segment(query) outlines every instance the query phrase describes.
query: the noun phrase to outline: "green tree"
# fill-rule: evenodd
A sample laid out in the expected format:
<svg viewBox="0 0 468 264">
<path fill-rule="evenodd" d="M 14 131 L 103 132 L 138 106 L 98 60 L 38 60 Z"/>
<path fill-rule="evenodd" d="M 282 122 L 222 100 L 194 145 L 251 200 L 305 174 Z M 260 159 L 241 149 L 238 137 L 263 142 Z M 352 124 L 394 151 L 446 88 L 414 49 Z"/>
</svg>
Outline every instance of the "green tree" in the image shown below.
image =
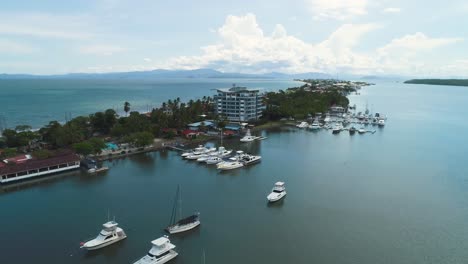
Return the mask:
<svg viewBox="0 0 468 264">
<path fill-rule="evenodd" d="M 28 125 L 19 125 L 15 127 L 15 130 L 18 132 L 30 130 L 32 129 L 32 127 Z"/>
<path fill-rule="evenodd" d="M 130 103 L 129 102 L 125 102 L 124 105 L 124 110 L 127 116 L 128 116 L 128 112 L 130 111 Z"/>
<path fill-rule="evenodd" d="M 92 153 L 94 154 L 98 154 L 102 152 L 102 148 L 103 150 L 106 146 L 106 145 L 103 139 L 94 137 L 94 138 L 89 139 L 88 142 L 92 145 L 93 149 Z"/>
<path fill-rule="evenodd" d="M 83 155 L 89 155 L 93 153 L 94 152 L 94 148 L 92 144 L 88 141 L 86 141 L 82 142 L 73 144 L 72 148 L 74 149 L 76 153 Z"/>
<path fill-rule="evenodd" d="M 154 137 L 152 133 L 148 132 L 139 132 L 131 135 L 131 140 L 134 145 L 138 147 L 143 147 L 149 145 L 153 143 Z"/>
<path fill-rule="evenodd" d="M 5 139 L 6 145 L 9 147 L 16 147 L 17 145 L 17 132 L 14 130 L 10 129 L 6 129 L 4 130 L 3 130 L 2 134 Z"/>
</svg>

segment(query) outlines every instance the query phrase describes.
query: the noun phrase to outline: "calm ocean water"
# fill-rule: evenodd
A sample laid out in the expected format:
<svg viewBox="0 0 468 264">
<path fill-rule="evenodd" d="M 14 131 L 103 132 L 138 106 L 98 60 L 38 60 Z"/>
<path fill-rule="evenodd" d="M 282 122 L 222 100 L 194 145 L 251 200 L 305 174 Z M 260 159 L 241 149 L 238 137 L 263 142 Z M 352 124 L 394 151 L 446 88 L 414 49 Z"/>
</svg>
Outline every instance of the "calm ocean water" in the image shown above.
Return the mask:
<svg viewBox="0 0 468 264">
<path fill-rule="evenodd" d="M 155 80 L 56 80 L 38 79 L 40 80 L 0 80 L 0 119 L 4 118 L 9 128 L 22 124 L 28 124 L 34 127 L 39 127 L 53 120 L 65 121 L 67 116 L 75 117 L 81 115 L 85 115 L 110 108 L 114 109 L 119 113 L 123 113 L 123 105 L 125 101 L 131 102 L 131 110 L 147 111 L 154 107 L 159 107 L 162 102 L 179 97 L 183 101 L 200 99 L 204 96 L 211 96 L 215 94 L 214 89 L 231 87 L 233 83 L 238 85 L 264 89 L 265 91 L 283 89 L 297 86 L 297 82 L 282 80 L 252 80 L 242 79 L 238 80 L 228 79 L 177 79 Z"/>
<path fill-rule="evenodd" d="M 201 212 L 202 225 L 195 232 L 171 237 L 180 255 L 173 263 L 201 263 L 203 250 L 206 254 L 206 263 L 279 263 L 328 263 L 353 264 L 398 263 L 408 264 L 429 263 L 465 263 L 468 258 L 468 166 L 466 155 L 468 140 L 465 105 L 468 100 L 468 87 L 409 85 L 393 82 L 384 82 L 364 89 L 349 98 L 362 110 L 367 103 L 370 109 L 389 115 L 386 126 L 373 134 L 351 136 L 344 132 L 334 136 L 330 131 L 314 132 L 289 128 L 264 131 L 267 140 L 240 145 L 237 140 L 227 140 L 225 146 L 260 154 L 263 158 L 261 163 L 248 168 L 220 174 L 213 168 L 182 160 L 175 151 L 157 152 L 106 162 L 110 169 L 107 174 L 94 176 L 75 173 L 25 187 L 11 187 L 0 193 L 1 226 L 0 251 L 3 263 L 131 263 L 149 250 L 151 240 L 164 234 L 162 229 L 168 224 L 177 184 L 181 184 L 183 213 Z M 126 241 L 92 253 L 78 250 L 79 242 L 96 234 L 107 217 L 107 209 L 128 233 Z M 271 206 L 266 203 L 266 196 L 277 179 L 286 181 L 288 194 L 284 201 Z"/>
</svg>

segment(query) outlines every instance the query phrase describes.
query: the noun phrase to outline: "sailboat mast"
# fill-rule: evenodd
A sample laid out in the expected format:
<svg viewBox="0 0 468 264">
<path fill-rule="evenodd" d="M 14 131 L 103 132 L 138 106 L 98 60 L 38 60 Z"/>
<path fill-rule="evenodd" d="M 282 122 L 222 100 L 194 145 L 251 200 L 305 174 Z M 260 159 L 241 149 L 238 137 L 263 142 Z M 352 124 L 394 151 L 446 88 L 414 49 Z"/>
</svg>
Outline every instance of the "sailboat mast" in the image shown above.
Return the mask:
<svg viewBox="0 0 468 264">
<path fill-rule="evenodd" d="M 179 208 L 178 206 L 179 212 L 179 216 L 177 220 L 176 221 L 181 219 L 182 217 L 182 204 L 181 193 L 181 189 L 179 185 L 179 193 L 178 191 L 179 197 L 178 196 L 179 200 Z"/>
</svg>

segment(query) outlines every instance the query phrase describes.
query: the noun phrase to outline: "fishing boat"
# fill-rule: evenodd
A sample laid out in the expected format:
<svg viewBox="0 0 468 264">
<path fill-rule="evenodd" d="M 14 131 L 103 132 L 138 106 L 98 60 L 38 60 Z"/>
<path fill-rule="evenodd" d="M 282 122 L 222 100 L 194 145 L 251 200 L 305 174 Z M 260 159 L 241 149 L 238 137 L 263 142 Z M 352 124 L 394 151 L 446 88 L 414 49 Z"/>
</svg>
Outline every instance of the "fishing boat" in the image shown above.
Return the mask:
<svg viewBox="0 0 468 264">
<path fill-rule="evenodd" d="M 250 129 L 248 129 L 245 136 L 240 139 L 241 142 L 251 142 L 257 139 L 259 137 L 253 136 L 251 134 Z"/>
<path fill-rule="evenodd" d="M 175 199 L 173 208 L 170 221 L 170 224 L 165 230 L 171 234 L 184 232 L 192 229 L 200 225 L 199 213 L 196 213 L 190 216 L 180 219 L 182 214 L 182 202 L 181 195 L 180 186 L 178 186 L 176 194 L 176 199 Z"/>
<path fill-rule="evenodd" d="M 117 222 L 113 221 L 109 221 L 103 224 L 103 228 L 100 232 L 97 237 L 93 239 L 86 242 L 81 243 L 80 247 L 89 250 L 93 250 L 101 248 L 117 242 L 126 238 L 127 237 L 123 229 L 119 227 Z"/>
<path fill-rule="evenodd" d="M 155 240 L 151 241 L 152 247 L 147 254 L 133 264 L 162 264 L 168 262 L 174 258 L 179 254 L 174 250 L 175 246 L 170 241 L 166 235 Z"/>
<path fill-rule="evenodd" d="M 284 197 L 286 195 L 285 184 L 284 182 L 276 182 L 271 192 L 267 197 L 268 201 L 270 202 L 274 202 L 278 201 Z"/>
<path fill-rule="evenodd" d="M 379 119 L 378 122 L 378 126 L 381 127 L 385 126 L 385 120 L 383 119 Z"/>
</svg>

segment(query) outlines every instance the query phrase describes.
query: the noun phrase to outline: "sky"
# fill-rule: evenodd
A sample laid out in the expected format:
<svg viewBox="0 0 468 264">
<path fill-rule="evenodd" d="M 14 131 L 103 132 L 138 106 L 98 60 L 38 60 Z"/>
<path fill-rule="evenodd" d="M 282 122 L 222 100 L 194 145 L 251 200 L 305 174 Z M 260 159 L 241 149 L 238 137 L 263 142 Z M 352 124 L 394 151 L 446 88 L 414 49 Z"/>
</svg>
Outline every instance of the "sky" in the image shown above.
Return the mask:
<svg viewBox="0 0 468 264">
<path fill-rule="evenodd" d="M 318 72 L 333 74 L 386 75 L 399 75 L 421 77 L 468 77 L 468 2 L 463 0 L 438 1 L 432 0 L 251 0 L 222 1 L 206 0 L 193 1 L 183 0 L 82 0 L 78 1 L 40 0 L 9 1 L 0 0 L 0 73 L 59 74 L 77 72 L 111 72 L 162 69 L 187 69 L 210 68 L 226 72 L 256 73 L 277 72 L 291 73 Z"/>
</svg>

